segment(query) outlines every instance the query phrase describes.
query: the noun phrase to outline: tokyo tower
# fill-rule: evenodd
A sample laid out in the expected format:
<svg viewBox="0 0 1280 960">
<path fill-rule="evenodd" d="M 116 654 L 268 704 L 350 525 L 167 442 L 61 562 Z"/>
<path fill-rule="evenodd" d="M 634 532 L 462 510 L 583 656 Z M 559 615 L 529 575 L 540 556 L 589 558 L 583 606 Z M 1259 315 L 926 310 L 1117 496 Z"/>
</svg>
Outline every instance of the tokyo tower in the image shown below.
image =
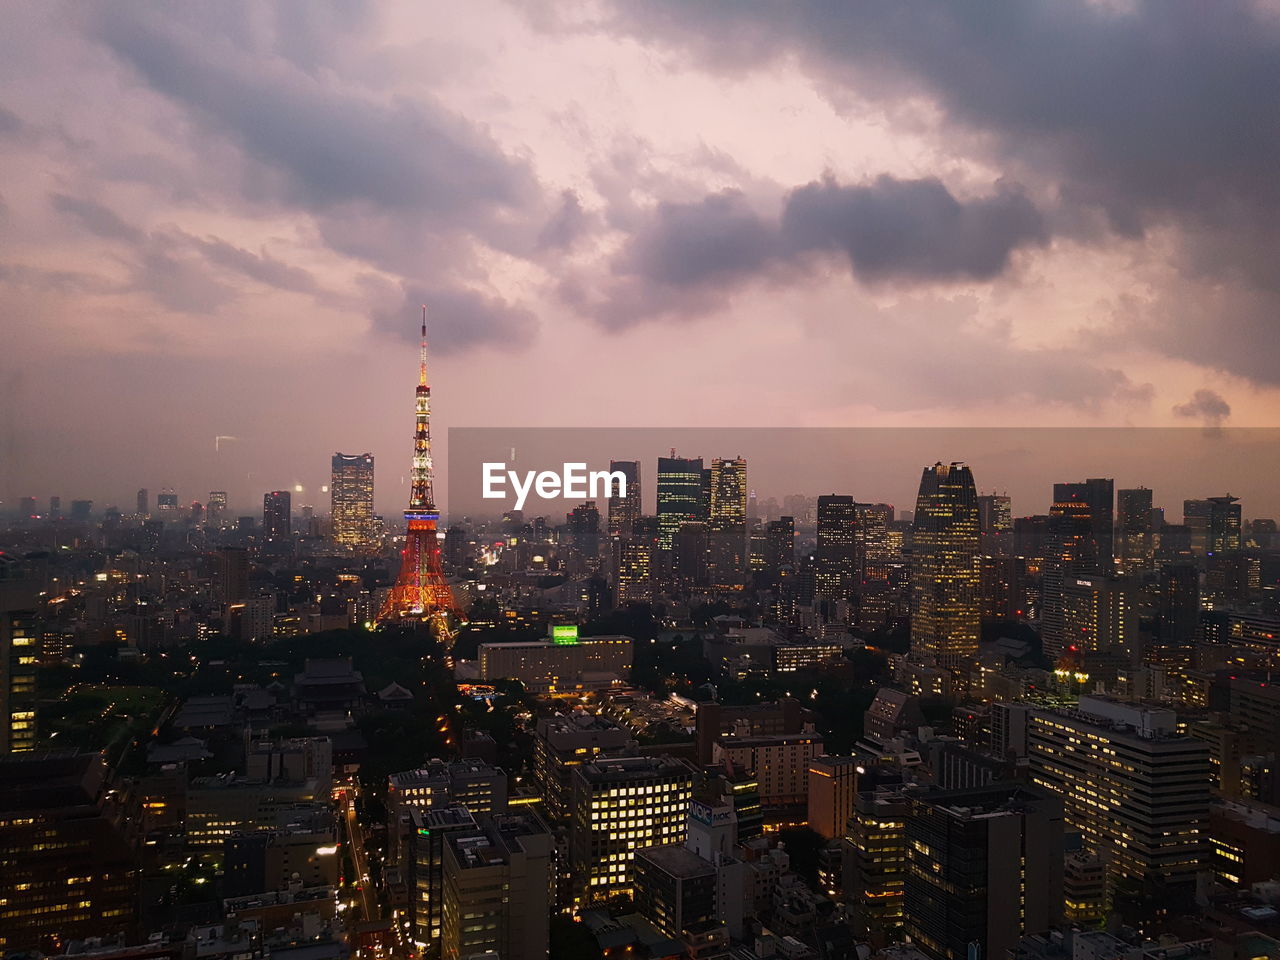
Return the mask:
<svg viewBox="0 0 1280 960">
<path fill-rule="evenodd" d="M 433 491 L 433 469 L 430 438 L 430 391 L 427 369 L 426 309 L 424 305 L 422 318 L 419 383 L 416 390 L 414 447 L 410 504 L 405 513 L 406 541 L 400 573 L 377 618 L 377 623 L 420 621 L 430 623 L 437 636 L 447 640 L 455 633 L 460 613 L 441 567 L 437 530 L 439 515 L 435 505 Z"/>
</svg>

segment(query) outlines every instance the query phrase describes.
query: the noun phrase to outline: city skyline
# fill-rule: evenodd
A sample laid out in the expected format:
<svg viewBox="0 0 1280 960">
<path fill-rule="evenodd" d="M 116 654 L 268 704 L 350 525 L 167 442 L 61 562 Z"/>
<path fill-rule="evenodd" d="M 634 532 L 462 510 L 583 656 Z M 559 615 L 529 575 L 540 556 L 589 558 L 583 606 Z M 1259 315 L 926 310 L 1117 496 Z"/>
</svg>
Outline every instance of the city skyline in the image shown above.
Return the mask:
<svg viewBox="0 0 1280 960">
<path fill-rule="evenodd" d="M 417 303 L 431 301 L 440 356 L 438 434 L 451 426 L 742 425 L 749 392 L 752 424 L 1275 424 L 1274 309 L 1262 251 L 1273 247 L 1276 144 L 1254 92 L 1267 88 L 1280 36 L 1261 5 L 1226 5 L 1209 16 L 1190 4 L 995 5 L 987 12 L 942 5 L 928 31 L 863 10 L 834 25 L 820 6 L 799 4 L 772 30 L 748 7 L 700 14 L 659 4 L 530 9 L 493 2 L 438 17 L 419 5 L 326 6 L 308 16 L 241 5 L 168 10 L 164 18 L 48 5 L 15 11 L 5 42 L 0 148 L 11 177 L 4 199 L 6 348 L 0 376 L 0 497 L 109 478 L 121 496 L 137 485 L 220 488 L 251 472 L 264 489 L 293 487 L 320 450 L 361 449 L 393 464 L 401 439 L 392 417 Z M 579 402 L 613 388 L 612 356 L 667 385 L 642 404 Z M 1138 97 L 1136 62 L 1164 93 L 1129 126 L 1113 117 Z M 981 51 L 975 59 L 934 55 L 929 36 Z M 1094 69 L 1074 72 L 1057 52 L 1063 36 Z M 551 369 L 573 370 L 572 389 L 548 386 Z M 106 400 L 92 432 L 77 413 Z M 1052 83 L 1024 76 L 1029 62 L 1043 63 Z M 56 62 L 64 82 L 42 82 Z M 831 41 L 851 30 L 847 54 Z M 767 362 L 779 376 L 751 376 Z"/>
<path fill-rule="evenodd" d="M 196 0 L 167 4 L 46 2 L 10 5 L 0 36 L 0 722 L 0 960 L 1280 960 L 1280 272 L 1279 0 L 909 0 L 891 3 L 736 0 Z"/>
<path fill-rule="evenodd" d="M 435 483 L 444 514 L 497 516 L 511 505 L 481 499 L 481 462 L 516 451 L 518 461 L 543 469 L 581 458 L 604 470 L 622 445 L 633 460 L 637 448 L 653 452 L 641 460 L 641 473 L 656 477 L 656 463 L 670 453 L 667 443 L 677 441 L 681 458 L 694 449 L 744 456 L 748 463 L 747 489 L 761 502 L 792 496 L 850 495 L 860 501 L 892 504 L 898 512 L 913 510 L 919 469 L 939 459 L 970 464 L 980 494 L 1009 494 L 1014 515 L 1046 514 L 1054 502 L 1053 487 L 1068 477 L 1093 474 L 1115 479 L 1115 490 L 1151 488 L 1155 505 L 1178 517 L 1184 500 L 1231 494 L 1243 500 L 1246 517 L 1280 515 L 1280 495 L 1268 479 L 1280 465 L 1280 430 L 1246 428 L 966 429 L 733 429 L 533 430 L 484 428 L 456 431 L 459 456 L 450 459 L 447 442 L 434 442 L 444 461 Z M 39 491 L 0 502 L 0 510 L 20 511 L 22 502 L 32 500 L 43 517 L 54 499 L 65 516 L 76 502 L 89 502 L 97 516 L 110 506 L 128 514 L 146 492 L 159 516 L 220 497 L 222 516 L 261 514 L 261 497 L 274 488 L 242 484 L 229 498 L 226 490 L 181 490 L 157 486 L 134 488 L 114 498 Z M 399 512 L 410 490 L 403 437 L 400 452 L 374 486 L 374 511 L 385 519 Z M 308 506 L 328 515 L 334 475 L 331 468 L 313 470 L 315 481 L 279 488 L 291 494 L 295 511 Z M 525 514 L 552 517 L 590 498 L 545 500 L 530 492 Z M 641 483 L 643 513 L 657 513 L 657 483 Z M 451 510 L 450 476 L 460 477 L 464 491 Z M 809 482 L 794 481 L 797 458 L 802 458 Z M 708 454 L 696 458 L 710 464 L 716 456 Z"/>
</svg>

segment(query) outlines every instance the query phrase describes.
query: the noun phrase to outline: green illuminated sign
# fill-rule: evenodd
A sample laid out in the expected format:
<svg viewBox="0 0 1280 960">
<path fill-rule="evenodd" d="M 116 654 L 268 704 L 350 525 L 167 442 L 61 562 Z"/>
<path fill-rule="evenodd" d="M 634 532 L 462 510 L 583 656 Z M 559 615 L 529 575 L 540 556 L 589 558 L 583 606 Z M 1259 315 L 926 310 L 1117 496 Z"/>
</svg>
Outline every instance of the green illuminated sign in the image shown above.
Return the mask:
<svg viewBox="0 0 1280 960">
<path fill-rule="evenodd" d="M 553 625 L 551 628 L 551 637 L 556 644 L 576 644 L 579 638 L 578 633 L 579 629 L 577 625 Z"/>
</svg>

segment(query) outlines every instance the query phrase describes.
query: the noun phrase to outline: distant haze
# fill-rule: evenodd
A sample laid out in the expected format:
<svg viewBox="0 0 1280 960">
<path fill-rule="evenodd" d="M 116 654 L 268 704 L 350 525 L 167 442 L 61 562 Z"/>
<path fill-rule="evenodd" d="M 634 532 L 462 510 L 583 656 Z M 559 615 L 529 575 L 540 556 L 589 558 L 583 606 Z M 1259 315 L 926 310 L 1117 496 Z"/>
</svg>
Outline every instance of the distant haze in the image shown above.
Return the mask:
<svg viewBox="0 0 1280 960">
<path fill-rule="evenodd" d="M 429 305 L 436 437 L 458 427 L 1268 427 L 1280 424 L 1279 139 L 1274 93 L 1280 83 L 1280 21 L 1273 4 L 1175 0 L 874 4 L 689 0 L 230 1 L 150 5 L 52 2 L 8 5 L 0 53 L 0 500 L 56 495 L 130 507 L 137 487 L 174 488 L 185 503 L 226 488 L 236 511 L 260 510 L 263 491 L 302 486 L 294 501 L 321 508 L 333 451 L 376 455 L 378 510 L 394 515 L 407 497 L 419 305 Z M 1121 467 L 1031 471 L 1015 457 L 982 459 L 961 443 L 914 449 L 887 475 L 844 484 L 780 457 L 777 480 L 763 452 L 677 443 L 699 455 L 745 453 L 768 494 L 830 486 L 904 505 L 924 460 L 968 457 L 981 487 L 1010 487 L 1019 511 L 1035 508 L 1045 483 Z M 1134 471 L 1168 504 L 1158 471 Z M 1249 484 L 1226 475 L 1195 494 Z"/>
</svg>

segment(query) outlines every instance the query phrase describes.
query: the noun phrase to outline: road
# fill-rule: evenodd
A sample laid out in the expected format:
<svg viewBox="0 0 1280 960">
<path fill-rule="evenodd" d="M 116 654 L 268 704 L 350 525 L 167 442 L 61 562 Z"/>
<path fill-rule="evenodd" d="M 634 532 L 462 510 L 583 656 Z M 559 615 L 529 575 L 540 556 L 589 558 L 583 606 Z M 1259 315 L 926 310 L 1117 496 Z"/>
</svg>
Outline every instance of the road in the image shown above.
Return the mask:
<svg viewBox="0 0 1280 960">
<path fill-rule="evenodd" d="M 377 904 L 371 881 L 365 848 L 363 831 L 356 814 L 354 789 L 344 791 L 347 832 L 352 862 L 356 874 L 354 881 L 357 885 L 361 895 L 362 920 L 378 920 Z"/>
</svg>

